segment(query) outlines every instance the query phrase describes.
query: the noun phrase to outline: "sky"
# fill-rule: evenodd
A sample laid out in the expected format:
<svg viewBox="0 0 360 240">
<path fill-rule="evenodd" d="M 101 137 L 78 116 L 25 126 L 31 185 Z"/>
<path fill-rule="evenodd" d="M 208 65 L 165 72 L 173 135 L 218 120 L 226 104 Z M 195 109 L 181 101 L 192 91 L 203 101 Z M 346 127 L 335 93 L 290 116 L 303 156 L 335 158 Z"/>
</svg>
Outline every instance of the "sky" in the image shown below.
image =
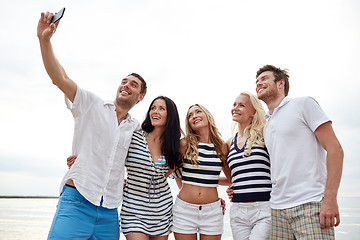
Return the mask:
<svg viewBox="0 0 360 240">
<path fill-rule="evenodd" d="M 357 100 L 360 83 L 360 3 L 355 0 L 308 0 L 296 1 L 240 0 L 131 0 L 78 1 L 62 0 L 0 0 L 0 195 L 20 195 L 57 196 L 61 180 L 67 170 L 66 159 L 71 153 L 73 130 L 73 117 L 64 104 L 64 97 L 47 75 L 42 63 L 36 31 L 41 12 L 55 12 L 66 6 L 65 13 L 52 40 L 55 54 L 67 73 L 79 86 L 95 93 L 104 99 L 113 100 L 121 79 L 129 73 L 136 72 L 143 76 L 148 84 L 148 93 L 143 101 L 136 105 L 130 113 L 141 122 L 151 101 L 160 94 L 170 97 L 177 105 L 183 127 L 187 107 L 198 102 L 208 108 L 213 115 L 225 141 L 232 136 L 232 122 L 230 112 L 233 102 L 241 91 L 255 92 L 255 73 L 263 65 L 269 64 L 288 69 L 290 73 L 290 88 L 289 97 L 310 96 L 315 98 L 333 122 L 333 128 L 345 152 L 343 173 L 339 196 L 360 196 L 360 166 L 358 153 L 360 129 Z"/>
</svg>

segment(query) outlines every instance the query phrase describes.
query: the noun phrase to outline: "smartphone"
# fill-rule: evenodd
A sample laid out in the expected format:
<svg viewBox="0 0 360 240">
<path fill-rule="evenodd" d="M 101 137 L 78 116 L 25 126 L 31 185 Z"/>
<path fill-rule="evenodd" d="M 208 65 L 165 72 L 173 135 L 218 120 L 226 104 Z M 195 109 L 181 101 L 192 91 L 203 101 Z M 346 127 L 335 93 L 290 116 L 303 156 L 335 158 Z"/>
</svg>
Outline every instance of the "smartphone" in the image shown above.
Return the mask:
<svg viewBox="0 0 360 240">
<path fill-rule="evenodd" d="M 51 23 L 55 23 L 59 21 L 63 16 L 64 15 L 65 7 L 63 8 L 52 17 Z"/>
</svg>

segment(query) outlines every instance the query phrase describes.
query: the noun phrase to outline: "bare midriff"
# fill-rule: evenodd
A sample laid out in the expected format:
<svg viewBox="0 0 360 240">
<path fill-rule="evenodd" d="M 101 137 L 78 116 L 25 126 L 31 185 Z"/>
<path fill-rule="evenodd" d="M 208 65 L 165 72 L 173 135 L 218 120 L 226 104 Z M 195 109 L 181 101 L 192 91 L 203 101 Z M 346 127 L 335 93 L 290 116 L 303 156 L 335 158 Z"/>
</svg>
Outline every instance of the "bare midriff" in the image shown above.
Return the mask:
<svg viewBox="0 0 360 240">
<path fill-rule="evenodd" d="M 198 186 L 187 184 L 184 183 L 178 195 L 179 198 L 184 201 L 189 203 L 196 204 L 207 204 L 215 202 L 219 200 L 217 189 L 216 187 L 206 187 Z"/>
</svg>

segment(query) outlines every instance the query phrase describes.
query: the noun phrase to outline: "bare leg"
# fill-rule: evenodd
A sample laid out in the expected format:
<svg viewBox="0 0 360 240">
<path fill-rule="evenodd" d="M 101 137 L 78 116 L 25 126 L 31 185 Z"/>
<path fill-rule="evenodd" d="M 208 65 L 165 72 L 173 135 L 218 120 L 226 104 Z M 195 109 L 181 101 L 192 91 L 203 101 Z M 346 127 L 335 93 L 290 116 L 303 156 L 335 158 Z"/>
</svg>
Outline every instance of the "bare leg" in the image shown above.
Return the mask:
<svg viewBox="0 0 360 240">
<path fill-rule="evenodd" d="M 168 239 L 168 235 L 163 235 L 165 236 L 150 236 L 149 239 L 152 240 L 167 240 Z"/>
<path fill-rule="evenodd" d="M 200 234 L 200 240 L 220 240 L 222 235 L 221 234 L 219 235 L 208 235 Z"/>
<path fill-rule="evenodd" d="M 197 240 L 197 233 L 193 234 L 187 234 L 175 233 L 174 231 L 174 236 L 176 240 Z"/>
<path fill-rule="evenodd" d="M 126 235 L 126 239 L 129 240 L 166 240 L 168 239 L 168 235 L 160 236 L 149 236 L 145 234 L 141 233 L 137 233 L 133 232 L 135 233 L 130 233 Z"/>
<path fill-rule="evenodd" d="M 129 240 L 149 240 L 149 236 L 147 235 L 146 234 L 133 232 L 134 233 L 130 233 L 126 235 L 126 239 Z"/>
</svg>

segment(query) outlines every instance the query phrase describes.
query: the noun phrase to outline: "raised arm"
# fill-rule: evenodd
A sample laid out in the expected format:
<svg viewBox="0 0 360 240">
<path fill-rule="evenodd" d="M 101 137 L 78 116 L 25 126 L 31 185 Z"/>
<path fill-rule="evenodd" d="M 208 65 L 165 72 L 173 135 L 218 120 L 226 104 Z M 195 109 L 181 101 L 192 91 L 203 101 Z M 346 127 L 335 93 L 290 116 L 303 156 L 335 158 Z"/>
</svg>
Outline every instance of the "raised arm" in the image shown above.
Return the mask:
<svg viewBox="0 0 360 240">
<path fill-rule="evenodd" d="M 38 24 L 37 31 L 37 35 L 39 39 L 41 53 L 44 65 L 47 72 L 52 81 L 69 99 L 73 103 L 77 89 L 77 86 L 75 82 L 70 79 L 67 75 L 65 71 L 56 58 L 53 50 L 52 45 L 50 40 L 55 32 L 60 21 L 56 23 L 51 23 L 51 21 L 53 14 L 48 12 L 46 14 L 42 12 Z"/>
<path fill-rule="evenodd" d="M 343 163 L 343 151 L 341 146 L 334 132 L 332 127 L 331 122 L 326 122 L 318 127 L 315 131 L 315 135 L 322 146 L 323 146 L 327 153 L 326 159 L 327 169 L 327 177 L 325 189 L 323 202 L 320 211 L 320 222 L 321 228 L 326 228 L 339 225 L 340 219 L 337 201 L 337 195 L 342 173 Z"/>
</svg>

